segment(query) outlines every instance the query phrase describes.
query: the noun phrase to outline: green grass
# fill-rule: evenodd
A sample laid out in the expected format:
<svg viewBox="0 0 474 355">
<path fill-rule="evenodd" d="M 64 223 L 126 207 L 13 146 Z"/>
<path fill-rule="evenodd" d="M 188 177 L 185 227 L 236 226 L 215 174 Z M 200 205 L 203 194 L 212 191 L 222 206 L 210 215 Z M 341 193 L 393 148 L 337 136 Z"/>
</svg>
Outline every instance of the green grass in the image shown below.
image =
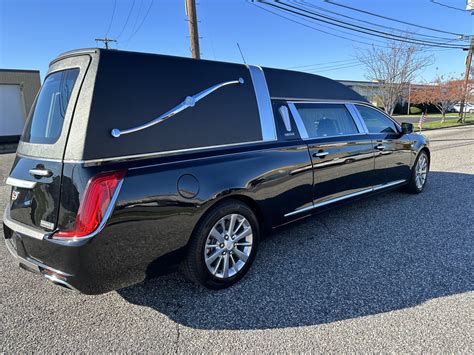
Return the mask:
<svg viewBox="0 0 474 355">
<path fill-rule="evenodd" d="M 406 114 L 400 115 L 392 115 L 395 117 L 401 117 L 399 118 L 408 117 L 421 117 L 421 113 L 419 114 L 414 114 L 404 115 Z M 429 112 L 428 117 L 442 117 L 442 114 L 438 113 L 430 113 Z M 447 112 L 446 117 L 459 117 L 459 113 L 448 113 Z M 466 117 L 474 117 L 474 114 L 466 114 Z"/>
<path fill-rule="evenodd" d="M 443 124 L 441 120 L 431 121 L 430 120 L 428 115 L 428 120 L 423 123 L 422 126 L 422 130 L 426 130 L 440 128 L 451 127 L 474 124 L 474 119 L 473 115 L 467 115 L 466 118 L 465 124 L 459 123 L 457 122 L 458 118 L 459 117 L 451 118 L 447 118 Z M 419 130 L 419 128 L 418 123 L 414 123 L 414 128 L 415 130 Z"/>
</svg>

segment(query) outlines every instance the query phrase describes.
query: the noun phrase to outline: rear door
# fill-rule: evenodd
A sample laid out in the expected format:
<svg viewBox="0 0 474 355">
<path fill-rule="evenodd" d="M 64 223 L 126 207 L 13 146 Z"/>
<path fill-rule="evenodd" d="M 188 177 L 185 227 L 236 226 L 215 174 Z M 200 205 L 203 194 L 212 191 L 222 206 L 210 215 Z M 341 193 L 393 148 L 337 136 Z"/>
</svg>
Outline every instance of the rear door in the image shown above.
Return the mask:
<svg viewBox="0 0 474 355">
<path fill-rule="evenodd" d="M 55 63 L 51 67 L 33 106 L 22 136 L 11 172 L 7 182 L 12 188 L 9 212 L 10 218 L 24 224 L 40 228 L 46 231 L 55 230 L 57 222 L 59 207 L 64 152 L 69 134 L 69 130 L 81 84 L 90 61 L 90 56 L 78 56 L 65 59 Z"/>
<path fill-rule="evenodd" d="M 372 143 L 370 138 L 364 131 L 356 117 L 351 114 L 350 107 L 342 103 L 294 103 L 293 108 L 300 121 L 299 128 L 302 132 L 312 158 L 314 179 L 313 200 L 315 208 L 339 200 L 365 193 L 370 191 L 373 182 L 374 166 L 374 160 Z"/>
<path fill-rule="evenodd" d="M 408 179 L 410 174 L 411 154 L 411 144 L 414 142 L 406 135 L 402 135 L 401 131 L 395 122 L 377 109 L 364 105 L 357 104 L 356 107 L 373 141 L 373 148 L 375 160 L 374 188 L 384 187 L 387 185 L 394 185 L 402 183 Z"/>
</svg>

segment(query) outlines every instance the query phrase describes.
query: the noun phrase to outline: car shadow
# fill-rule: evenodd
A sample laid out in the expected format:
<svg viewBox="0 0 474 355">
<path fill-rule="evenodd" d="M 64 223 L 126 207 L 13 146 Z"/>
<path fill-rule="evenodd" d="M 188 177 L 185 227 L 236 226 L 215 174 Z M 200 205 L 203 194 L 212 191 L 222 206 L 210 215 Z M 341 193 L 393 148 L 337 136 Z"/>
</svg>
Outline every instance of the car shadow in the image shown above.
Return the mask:
<svg viewBox="0 0 474 355">
<path fill-rule="evenodd" d="M 283 328 L 321 324 L 393 311 L 416 306 L 432 299 L 472 291 L 474 287 L 472 254 L 474 229 L 472 220 L 474 175 L 455 173 L 432 172 L 424 192 L 419 195 L 412 195 L 399 191 L 388 192 L 330 210 L 277 230 L 261 242 L 258 256 L 248 275 L 233 287 L 218 291 L 211 291 L 196 286 L 177 273 L 161 276 L 118 291 L 121 296 L 130 303 L 152 308 L 168 316 L 179 324 L 192 328 L 220 330 Z"/>
</svg>

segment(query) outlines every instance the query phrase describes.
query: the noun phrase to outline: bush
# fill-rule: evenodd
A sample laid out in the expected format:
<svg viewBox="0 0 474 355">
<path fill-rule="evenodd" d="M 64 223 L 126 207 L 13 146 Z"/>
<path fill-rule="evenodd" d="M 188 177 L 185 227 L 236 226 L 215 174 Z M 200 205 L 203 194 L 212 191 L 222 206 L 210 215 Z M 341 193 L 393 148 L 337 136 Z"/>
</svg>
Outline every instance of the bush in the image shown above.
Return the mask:
<svg viewBox="0 0 474 355">
<path fill-rule="evenodd" d="M 421 114 L 422 110 L 420 108 L 411 106 L 410 109 L 410 114 Z"/>
</svg>

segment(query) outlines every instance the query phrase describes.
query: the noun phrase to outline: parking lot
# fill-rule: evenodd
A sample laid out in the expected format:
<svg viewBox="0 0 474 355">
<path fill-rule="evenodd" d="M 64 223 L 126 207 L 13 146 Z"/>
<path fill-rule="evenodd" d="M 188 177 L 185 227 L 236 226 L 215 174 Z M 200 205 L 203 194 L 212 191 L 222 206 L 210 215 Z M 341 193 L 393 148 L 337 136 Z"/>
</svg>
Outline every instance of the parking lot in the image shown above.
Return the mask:
<svg viewBox="0 0 474 355">
<path fill-rule="evenodd" d="M 474 266 L 474 125 L 428 132 L 432 151 L 431 171 L 425 191 L 419 196 L 396 191 L 382 194 L 311 217 L 276 231 L 262 242 L 257 259 L 248 275 L 234 287 L 219 292 L 198 288 L 176 273 L 149 280 L 141 284 L 99 296 L 85 296 L 55 286 L 39 276 L 17 268 L 2 242 L 0 246 L 0 352 L 119 351 L 190 352 L 296 351 L 341 352 L 473 352 Z M 4 183 L 15 154 L 0 155 L 0 210 L 4 209 L 10 190 Z"/>
</svg>

